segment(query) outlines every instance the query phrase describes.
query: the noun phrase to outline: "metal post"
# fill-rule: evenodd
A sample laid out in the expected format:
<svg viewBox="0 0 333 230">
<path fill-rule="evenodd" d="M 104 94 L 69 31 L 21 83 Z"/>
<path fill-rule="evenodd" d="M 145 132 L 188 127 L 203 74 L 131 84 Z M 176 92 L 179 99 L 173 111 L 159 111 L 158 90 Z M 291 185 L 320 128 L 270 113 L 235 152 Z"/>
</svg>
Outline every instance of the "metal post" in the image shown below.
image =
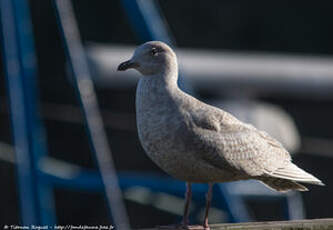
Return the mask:
<svg viewBox="0 0 333 230">
<path fill-rule="evenodd" d="M 27 225 L 34 224 L 50 224 L 54 223 L 54 211 L 52 195 L 50 188 L 39 180 L 37 170 L 39 161 L 46 153 L 46 145 L 42 130 L 42 126 L 38 116 L 37 108 L 36 85 L 36 63 L 28 4 L 26 0 L 1 0 L 1 13 L 3 44 L 3 56 L 6 72 L 6 77 L 11 115 L 17 162 L 17 169 L 19 185 L 19 190 L 22 218 L 22 223 Z"/>
<path fill-rule="evenodd" d="M 103 123 L 99 109 L 96 95 L 93 83 L 78 29 L 71 3 L 69 0 L 55 0 L 56 11 L 59 21 L 59 26 L 62 33 L 68 59 L 74 74 L 74 83 L 77 90 L 77 94 L 81 104 L 85 119 L 86 125 L 92 148 L 95 154 L 105 190 L 105 194 L 117 229 L 126 230 L 130 229 L 129 223 L 122 197 L 115 168 L 111 150 L 109 146 Z"/>
</svg>

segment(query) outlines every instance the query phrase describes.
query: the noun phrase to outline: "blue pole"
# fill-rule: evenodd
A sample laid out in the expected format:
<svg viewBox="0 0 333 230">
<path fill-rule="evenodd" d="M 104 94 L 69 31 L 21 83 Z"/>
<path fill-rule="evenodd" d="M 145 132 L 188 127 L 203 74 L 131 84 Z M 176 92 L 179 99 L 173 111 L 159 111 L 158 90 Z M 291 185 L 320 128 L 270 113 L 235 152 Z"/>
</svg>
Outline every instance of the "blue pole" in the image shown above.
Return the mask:
<svg viewBox="0 0 333 230">
<path fill-rule="evenodd" d="M 6 72 L 6 76 L 10 107 L 11 111 L 11 119 L 16 152 L 17 163 L 18 181 L 22 218 L 22 223 L 27 225 L 34 224 L 51 224 L 55 223 L 55 219 L 52 192 L 50 187 L 38 178 L 38 164 L 41 158 L 46 155 L 46 142 L 42 131 L 42 125 L 39 119 L 38 109 L 36 79 L 36 61 L 30 17 L 28 4 L 26 0 L 1 0 L 1 13 L 3 44 L 3 54 Z"/>
<path fill-rule="evenodd" d="M 13 0 L 18 38 L 18 42 L 20 49 L 20 56 L 23 75 L 22 81 L 25 99 L 26 111 L 26 116 L 29 134 L 28 135 L 30 146 L 30 156 L 33 161 L 33 172 L 36 178 L 35 184 L 36 188 L 38 211 L 38 216 L 39 214 L 41 224 L 55 224 L 55 211 L 52 187 L 43 181 L 38 177 L 38 169 L 40 160 L 47 155 L 47 148 L 45 135 L 39 115 L 37 80 L 37 64 L 34 44 L 34 40 L 28 2 L 27 0 Z"/>
<path fill-rule="evenodd" d="M 19 59 L 19 52 L 17 44 L 17 37 L 15 29 L 14 10 L 11 0 L 1 0 L 1 12 L 3 51 L 3 57 L 6 74 L 6 80 L 11 113 L 11 119 L 13 130 L 17 164 L 17 171 L 19 192 L 22 217 L 22 224 L 38 224 L 36 193 L 34 186 L 34 177 L 32 169 L 32 160 L 29 156 L 29 142 L 27 134 L 27 126 L 25 116 L 24 95 L 22 87 L 22 71 Z"/>
<path fill-rule="evenodd" d="M 54 0 L 59 25 L 62 35 L 65 47 L 66 54 L 71 68 L 74 75 L 74 83 L 84 116 L 90 142 L 92 149 L 95 154 L 103 185 L 104 185 L 106 199 L 109 205 L 115 225 L 115 228 L 125 230 L 129 230 L 130 228 L 129 222 L 122 196 L 115 168 L 111 149 L 108 142 L 99 108 L 96 94 L 89 67 L 82 44 L 71 1 L 67 0 Z"/>
</svg>

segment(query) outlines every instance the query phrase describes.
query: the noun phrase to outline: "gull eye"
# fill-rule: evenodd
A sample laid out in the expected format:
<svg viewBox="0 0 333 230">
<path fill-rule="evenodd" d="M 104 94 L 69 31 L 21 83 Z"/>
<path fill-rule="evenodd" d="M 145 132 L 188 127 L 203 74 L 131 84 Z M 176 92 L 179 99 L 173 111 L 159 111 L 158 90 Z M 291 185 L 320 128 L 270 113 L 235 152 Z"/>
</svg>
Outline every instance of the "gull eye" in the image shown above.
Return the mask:
<svg viewBox="0 0 333 230">
<path fill-rule="evenodd" d="M 152 56 L 156 56 L 158 52 L 159 51 L 155 48 L 152 48 L 150 52 L 150 53 Z"/>
</svg>

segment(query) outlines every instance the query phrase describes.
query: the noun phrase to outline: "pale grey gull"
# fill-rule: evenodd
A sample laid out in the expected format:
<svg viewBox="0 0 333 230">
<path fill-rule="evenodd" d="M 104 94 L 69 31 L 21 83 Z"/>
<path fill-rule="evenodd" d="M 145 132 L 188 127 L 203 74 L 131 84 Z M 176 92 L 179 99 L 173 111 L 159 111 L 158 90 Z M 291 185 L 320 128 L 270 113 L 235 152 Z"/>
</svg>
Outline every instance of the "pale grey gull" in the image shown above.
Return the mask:
<svg viewBox="0 0 333 230">
<path fill-rule="evenodd" d="M 281 144 L 266 133 L 257 129 L 253 126 L 240 121 L 230 114 L 218 108 L 204 103 L 180 90 L 177 84 L 178 74 L 178 67 L 176 55 L 170 47 L 164 43 L 157 41 L 152 41 L 143 44 L 136 49 L 131 59 L 119 65 L 118 70 L 122 71 L 132 68 L 140 72 L 143 76 L 138 82 L 136 97 L 136 111 L 138 132 L 141 144 L 148 155 L 156 164 L 169 174 L 180 180 L 187 181 L 187 190 L 183 220 L 178 228 L 190 229 L 199 228 L 190 225 L 188 220 L 191 195 L 191 183 L 209 183 L 209 188 L 207 194 L 206 208 L 204 222 L 200 229 L 209 229 L 208 220 L 208 212 L 210 205 L 213 182 L 225 182 L 250 179 L 257 179 L 274 190 L 284 192 L 290 190 L 308 191 L 301 183 L 324 185 L 320 180 L 293 164 L 290 155 Z"/>
</svg>

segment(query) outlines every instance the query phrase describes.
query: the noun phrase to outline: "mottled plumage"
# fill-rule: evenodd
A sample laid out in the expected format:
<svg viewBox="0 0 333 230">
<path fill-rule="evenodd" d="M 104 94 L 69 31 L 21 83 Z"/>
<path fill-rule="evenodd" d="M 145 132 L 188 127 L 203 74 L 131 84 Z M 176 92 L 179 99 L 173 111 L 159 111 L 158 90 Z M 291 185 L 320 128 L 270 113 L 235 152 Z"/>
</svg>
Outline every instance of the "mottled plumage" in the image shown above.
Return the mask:
<svg viewBox="0 0 333 230">
<path fill-rule="evenodd" d="M 289 154 L 280 143 L 264 132 L 257 129 L 251 125 L 243 123 L 228 113 L 218 108 L 211 106 L 200 101 L 180 90 L 177 85 L 178 71 L 176 55 L 168 46 L 160 42 L 148 42 L 137 48 L 131 60 L 121 65 L 118 69 L 123 70 L 130 66 L 135 65 L 135 69 L 145 75 L 139 80 L 136 97 L 136 109 L 138 132 L 141 143 L 149 157 L 160 167 L 175 178 L 189 182 L 203 182 L 208 183 L 250 179 L 258 179 L 270 187 L 278 191 L 285 191 L 293 189 L 303 191 L 307 189 L 298 182 L 322 185 L 321 181 L 294 165 Z"/>
</svg>

